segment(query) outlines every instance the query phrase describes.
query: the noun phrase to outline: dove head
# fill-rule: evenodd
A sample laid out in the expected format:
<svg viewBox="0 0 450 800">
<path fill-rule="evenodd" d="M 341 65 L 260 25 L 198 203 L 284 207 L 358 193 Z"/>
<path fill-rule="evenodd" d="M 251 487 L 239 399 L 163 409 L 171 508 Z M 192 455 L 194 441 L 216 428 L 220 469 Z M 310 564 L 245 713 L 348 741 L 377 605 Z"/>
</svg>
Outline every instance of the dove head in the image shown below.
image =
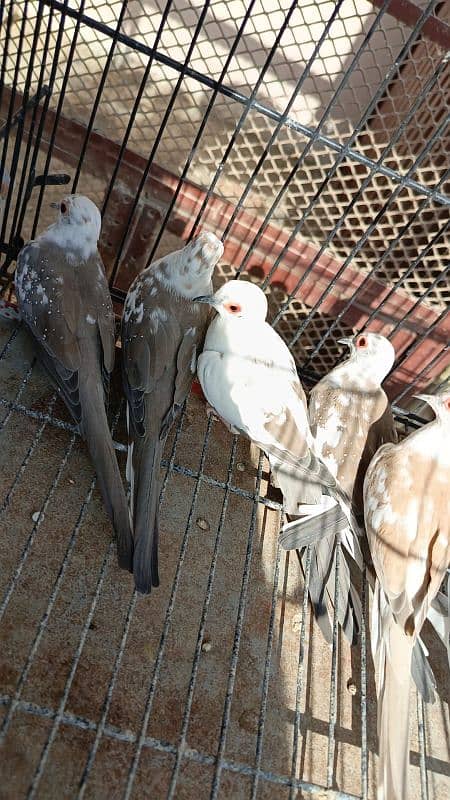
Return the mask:
<svg viewBox="0 0 450 800">
<path fill-rule="evenodd" d="M 212 290 L 211 278 L 216 264 L 221 257 L 224 249 L 222 242 L 212 232 L 203 232 L 180 250 L 172 253 L 160 259 L 152 264 L 150 269 L 153 274 L 168 290 L 188 299 L 192 299 L 198 295 Z"/>
<path fill-rule="evenodd" d="M 369 332 L 364 332 L 352 338 L 339 340 L 339 342 L 347 345 L 350 349 L 350 358 L 346 363 L 355 363 L 364 370 L 370 371 L 370 373 L 376 380 L 381 382 L 386 376 L 394 364 L 395 358 L 395 351 L 390 341 L 380 334 Z"/>
<path fill-rule="evenodd" d="M 229 321 L 238 319 L 255 322 L 264 322 L 267 314 L 267 300 L 265 295 L 261 289 L 256 285 L 247 281 L 243 281 L 231 280 L 221 286 L 215 294 L 209 297 L 195 298 L 200 302 L 205 302 L 210 304 L 214 308 L 224 321 Z"/>
<path fill-rule="evenodd" d="M 97 251 L 97 243 L 100 236 L 101 226 L 101 215 L 95 204 L 88 198 L 82 195 L 73 194 L 65 197 L 58 203 L 51 203 L 52 207 L 57 208 L 59 212 L 57 222 L 45 231 L 42 236 L 46 240 L 51 242 L 64 249 L 68 260 L 75 262 L 80 259 L 85 260 Z"/>
<path fill-rule="evenodd" d="M 450 430 L 450 390 L 447 390 L 433 395 L 431 394 L 423 394 L 415 395 L 416 398 L 424 401 L 432 408 L 436 415 L 436 419 Z"/>
<path fill-rule="evenodd" d="M 89 198 L 82 195 L 72 194 L 63 198 L 59 204 L 55 204 L 59 211 L 58 222 L 64 225 L 72 225 L 80 227 L 80 235 L 87 234 L 85 236 L 96 237 L 96 243 L 100 235 L 101 227 L 101 216 L 97 207 Z"/>
</svg>

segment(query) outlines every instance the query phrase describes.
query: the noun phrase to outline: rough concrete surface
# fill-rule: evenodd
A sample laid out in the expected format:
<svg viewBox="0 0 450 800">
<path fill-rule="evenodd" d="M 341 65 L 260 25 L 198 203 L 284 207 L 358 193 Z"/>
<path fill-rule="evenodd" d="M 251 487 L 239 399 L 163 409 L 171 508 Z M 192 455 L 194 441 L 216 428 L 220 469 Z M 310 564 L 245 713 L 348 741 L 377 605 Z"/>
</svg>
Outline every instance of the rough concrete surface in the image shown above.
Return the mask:
<svg viewBox="0 0 450 800">
<path fill-rule="evenodd" d="M 252 500 L 257 480 L 258 454 L 242 438 L 238 440 L 229 485 L 248 491 L 248 497 L 196 478 L 203 457 L 203 475 L 226 484 L 234 438 L 217 422 L 212 422 L 205 448 L 204 441 L 208 425 L 203 402 L 192 394 L 178 435 L 172 432 L 165 455 L 174 460 L 161 507 L 161 587 L 149 597 L 133 599 L 132 577 L 118 569 L 108 521 L 96 488 L 88 495 L 94 473 L 80 438 L 42 417 L 52 406 L 53 390 L 38 366 L 24 383 L 33 356 L 23 330 L 0 320 L 0 561 L 0 723 L 9 725 L 3 746 L 0 799 L 11 800 L 32 796 L 49 800 L 84 796 L 98 800 L 124 797 L 131 769 L 136 769 L 128 797 L 166 798 L 170 789 L 177 800 L 209 798 L 214 785 L 217 798 L 338 798 L 334 791 L 289 790 L 290 776 L 325 787 L 327 780 L 332 653 L 307 611 L 302 667 L 299 672 L 299 646 L 302 623 L 303 581 L 296 556 L 276 553 L 280 513 Z M 336 750 L 330 757 L 333 790 L 361 796 L 361 652 L 338 639 Z M 429 800 L 443 800 L 450 795 L 448 675 L 444 652 L 433 637 L 427 637 L 441 698 L 425 712 L 426 767 Z M 376 744 L 373 672 L 368 648 L 368 797 L 373 799 Z M 421 797 L 416 694 L 412 692 L 411 799 Z M 59 400 L 52 409 L 53 418 L 70 422 Z M 267 494 L 267 466 L 264 462 L 259 495 Z M 10 401 L 37 414 L 36 418 L 9 406 Z M 114 438 L 125 442 L 122 417 Z M 112 394 L 113 415 L 119 398 L 118 384 Z M 298 730 L 296 758 L 293 747 L 296 725 Z M 347 690 L 351 678 L 357 693 Z M 301 694 L 296 717 L 297 686 Z M 123 470 L 124 453 L 118 455 Z"/>
</svg>

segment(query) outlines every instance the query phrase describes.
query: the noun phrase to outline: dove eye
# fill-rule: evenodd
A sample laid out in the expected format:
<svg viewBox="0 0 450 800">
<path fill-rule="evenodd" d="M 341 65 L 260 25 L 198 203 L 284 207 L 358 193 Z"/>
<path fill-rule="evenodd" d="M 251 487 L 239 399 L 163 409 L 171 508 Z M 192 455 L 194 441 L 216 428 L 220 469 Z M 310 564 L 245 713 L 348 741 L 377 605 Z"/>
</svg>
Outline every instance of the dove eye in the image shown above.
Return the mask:
<svg viewBox="0 0 450 800">
<path fill-rule="evenodd" d="M 367 348 L 368 344 L 367 338 L 364 336 L 360 336 L 362 337 L 359 337 L 356 343 L 358 348 L 365 349 L 363 348 Z"/>
<path fill-rule="evenodd" d="M 67 207 L 65 203 L 63 202 L 61 202 L 60 209 L 61 213 L 64 214 L 67 212 Z"/>
<path fill-rule="evenodd" d="M 239 313 L 241 311 L 241 307 L 239 304 L 233 303 L 229 303 L 225 305 L 225 307 L 230 313 L 235 314 Z"/>
</svg>

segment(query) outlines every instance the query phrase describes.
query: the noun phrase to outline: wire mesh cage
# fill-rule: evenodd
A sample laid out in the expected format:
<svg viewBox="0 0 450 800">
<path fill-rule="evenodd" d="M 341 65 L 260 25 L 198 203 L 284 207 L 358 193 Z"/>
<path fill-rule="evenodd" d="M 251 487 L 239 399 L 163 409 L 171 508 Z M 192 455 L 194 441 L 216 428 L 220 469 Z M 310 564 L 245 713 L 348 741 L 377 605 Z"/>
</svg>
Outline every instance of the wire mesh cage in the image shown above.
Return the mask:
<svg viewBox="0 0 450 800">
<path fill-rule="evenodd" d="M 147 599 L 138 598 L 128 577 L 116 568 L 108 521 L 102 509 L 85 449 L 62 405 L 37 366 L 15 312 L 13 274 L 18 248 L 52 221 L 49 203 L 68 191 L 87 193 L 103 211 L 101 249 L 118 315 L 131 280 L 155 258 L 178 248 L 203 228 L 222 238 L 226 252 L 216 271 L 217 284 L 236 275 L 258 282 L 268 294 L 271 321 L 292 351 L 305 386 L 309 387 L 342 357 L 338 338 L 368 327 L 391 338 L 398 357 L 386 385 L 401 431 L 423 424 L 427 413 L 411 399 L 417 391 L 446 384 L 450 362 L 448 301 L 449 149 L 450 6 L 442 2 L 239 0 L 226 2 L 49 0 L 0 2 L 0 170 L 3 202 L 0 236 L 2 295 L 0 336 L 2 473 L 1 667 L 0 734 L 4 751 L 0 797 L 287 797 L 371 798 L 375 796 L 376 718 L 367 618 L 369 595 L 365 580 L 361 589 L 366 618 L 358 647 L 350 648 L 335 624 L 330 649 L 310 617 L 307 570 L 277 546 L 281 504 L 269 481 L 267 464 L 258 450 L 205 417 L 203 401 L 193 393 L 165 452 L 161 521 L 163 585 Z M 440 697 L 431 707 L 415 696 L 411 746 L 412 797 L 447 798 L 450 784 L 446 663 L 430 631 L 427 637 Z M 118 382 L 113 397 L 112 422 L 120 459 L 126 438 Z"/>
</svg>

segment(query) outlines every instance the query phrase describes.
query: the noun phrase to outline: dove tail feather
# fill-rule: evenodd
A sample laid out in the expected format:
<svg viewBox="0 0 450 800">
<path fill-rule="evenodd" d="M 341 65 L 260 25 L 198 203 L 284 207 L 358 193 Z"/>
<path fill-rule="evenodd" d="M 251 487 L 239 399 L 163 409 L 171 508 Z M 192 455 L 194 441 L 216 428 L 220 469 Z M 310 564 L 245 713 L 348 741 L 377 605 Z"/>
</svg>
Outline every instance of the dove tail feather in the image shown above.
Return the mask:
<svg viewBox="0 0 450 800">
<path fill-rule="evenodd" d="M 428 611 L 428 619 L 447 651 L 448 662 L 450 668 L 450 584 L 448 587 L 448 596 L 440 591 L 433 600 Z"/>
<path fill-rule="evenodd" d="M 133 555 L 133 543 L 127 501 L 116 457 L 105 409 L 103 387 L 100 379 L 93 381 L 84 381 L 80 379 L 80 401 L 82 410 L 81 431 L 85 437 L 89 452 L 97 475 L 98 485 L 105 507 L 110 518 L 117 538 L 117 544 L 118 562 L 120 567 L 132 571 Z"/>
<path fill-rule="evenodd" d="M 435 677 L 432 669 L 429 663 L 425 646 L 419 636 L 415 643 L 412 654 L 411 674 L 416 687 L 425 703 L 432 704 L 435 702 L 435 691 L 437 686 Z"/>
<path fill-rule="evenodd" d="M 412 637 L 408 637 L 394 619 L 390 611 L 387 615 L 384 608 L 381 624 L 383 629 L 376 643 L 375 658 L 377 669 L 378 732 L 379 742 L 379 751 L 377 793 L 377 800 L 405 800 L 408 796 L 410 683 L 412 653 L 414 643 Z M 373 613 L 377 613 L 378 604 L 375 599 Z M 382 604 L 387 602 L 382 598 Z"/>
<path fill-rule="evenodd" d="M 135 546 L 133 564 L 133 570 L 136 588 L 140 593 L 149 594 L 152 588 L 159 586 L 158 555 L 158 511 L 160 488 L 159 473 L 164 444 L 157 438 L 136 439 L 133 444 L 132 463 L 132 483 L 134 542 Z"/>
<path fill-rule="evenodd" d="M 316 620 L 327 642 L 332 643 L 333 618 L 335 611 L 336 551 L 335 535 L 333 534 L 313 545 L 312 549 L 309 592 Z M 361 624 L 362 608 L 358 593 L 353 586 L 348 563 L 342 549 L 339 567 L 339 577 L 337 587 L 338 597 L 337 619 L 351 645 L 356 644 Z"/>
</svg>

